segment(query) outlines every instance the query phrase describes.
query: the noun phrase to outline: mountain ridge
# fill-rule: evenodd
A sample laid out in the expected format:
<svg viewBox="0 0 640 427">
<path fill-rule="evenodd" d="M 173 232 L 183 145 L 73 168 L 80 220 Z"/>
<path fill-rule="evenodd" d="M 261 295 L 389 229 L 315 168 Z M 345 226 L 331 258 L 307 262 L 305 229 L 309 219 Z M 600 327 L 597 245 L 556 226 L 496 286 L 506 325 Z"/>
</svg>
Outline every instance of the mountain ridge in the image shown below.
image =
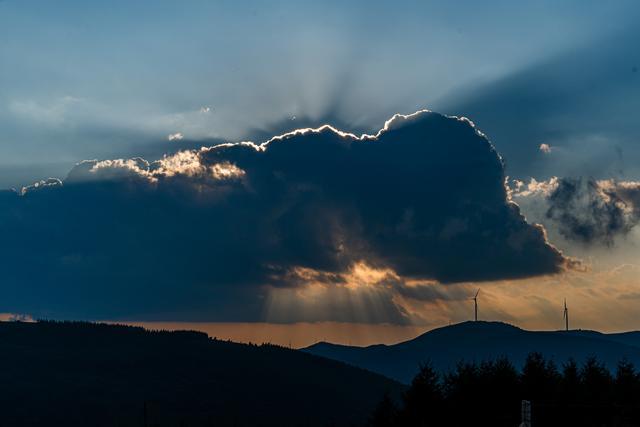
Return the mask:
<svg viewBox="0 0 640 427">
<path fill-rule="evenodd" d="M 591 356 L 597 356 L 607 367 L 612 368 L 622 359 L 626 359 L 640 366 L 640 332 L 634 331 L 608 334 L 596 331 L 579 330 L 561 331 L 530 331 L 502 322 L 473 322 L 469 321 L 442 327 L 428 331 L 410 340 L 391 345 L 378 345 L 363 347 L 354 347 L 320 342 L 301 350 L 303 351 L 331 358 L 376 372 L 404 383 L 409 383 L 418 370 L 421 363 L 431 362 L 438 371 L 446 372 L 454 368 L 457 363 L 462 361 L 477 362 L 503 356 L 509 358 L 516 367 L 520 367 L 529 353 L 538 352 L 559 364 L 566 362 L 570 357 L 581 363 Z"/>
</svg>

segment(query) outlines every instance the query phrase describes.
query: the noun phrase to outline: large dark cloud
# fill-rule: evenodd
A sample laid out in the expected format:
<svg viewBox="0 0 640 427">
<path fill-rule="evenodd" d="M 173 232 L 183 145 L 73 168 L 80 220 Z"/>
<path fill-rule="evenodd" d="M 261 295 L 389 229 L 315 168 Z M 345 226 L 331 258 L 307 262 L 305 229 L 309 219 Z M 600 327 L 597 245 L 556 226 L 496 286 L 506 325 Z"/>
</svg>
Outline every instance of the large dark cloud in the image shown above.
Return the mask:
<svg viewBox="0 0 640 427">
<path fill-rule="evenodd" d="M 259 318 L 269 287 L 301 286 L 294 269 L 305 268 L 333 278 L 334 286 L 342 286 L 340 276 L 362 259 L 370 266 L 389 268 L 402 278 L 432 279 L 445 283 L 527 277 L 558 272 L 566 259 L 546 242 L 542 228 L 526 223 L 517 206 L 507 200 L 502 161 L 487 139 L 466 120 L 425 112 L 393 118 L 377 136 L 358 138 L 327 127 L 284 135 L 259 146 L 249 143 L 224 145 L 179 153 L 153 163 L 140 159 L 82 162 L 61 182 L 51 180 L 17 193 L 0 193 L 0 267 L 2 271 L 0 310 L 70 317 L 169 318 L 220 320 L 253 320 Z"/>
</svg>

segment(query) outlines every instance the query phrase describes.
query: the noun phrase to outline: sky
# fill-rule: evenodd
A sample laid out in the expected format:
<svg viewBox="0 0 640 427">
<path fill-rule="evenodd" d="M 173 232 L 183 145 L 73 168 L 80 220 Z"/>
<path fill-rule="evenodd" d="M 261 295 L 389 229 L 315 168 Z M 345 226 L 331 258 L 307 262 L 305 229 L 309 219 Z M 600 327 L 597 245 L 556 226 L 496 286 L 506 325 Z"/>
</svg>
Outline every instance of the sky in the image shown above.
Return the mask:
<svg viewBox="0 0 640 427">
<path fill-rule="evenodd" d="M 526 328 L 553 329 L 562 327 L 562 301 L 567 298 L 574 327 L 608 330 L 639 329 L 638 220 L 640 216 L 640 87 L 639 4 L 634 1 L 343 2 L 119 1 L 108 2 L 0 0 L 0 185 L 0 275 L 0 310 L 6 317 L 67 318 L 203 328 L 233 339 L 304 345 L 322 339 L 348 343 L 396 342 L 431 328 L 469 319 L 474 311 L 469 298 L 480 287 L 481 319 L 506 321 Z M 318 128 L 326 123 L 333 127 L 287 134 L 295 129 Z"/>
</svg>

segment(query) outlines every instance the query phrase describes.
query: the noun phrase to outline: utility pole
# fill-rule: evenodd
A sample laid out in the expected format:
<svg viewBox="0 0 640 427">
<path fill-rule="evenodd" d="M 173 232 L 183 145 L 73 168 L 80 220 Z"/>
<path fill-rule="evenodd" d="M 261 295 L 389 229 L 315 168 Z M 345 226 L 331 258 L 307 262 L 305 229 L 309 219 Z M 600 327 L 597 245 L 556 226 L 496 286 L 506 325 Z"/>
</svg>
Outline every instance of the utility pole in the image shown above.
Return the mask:
<svg viewBox="0 0 640 427">
<path fill-rule="evenodd" d="M 521 422 L 520 427 L 531 427 L 531 402 L 527 400 L 522 400 L 521 405 Z"/>
</svg>

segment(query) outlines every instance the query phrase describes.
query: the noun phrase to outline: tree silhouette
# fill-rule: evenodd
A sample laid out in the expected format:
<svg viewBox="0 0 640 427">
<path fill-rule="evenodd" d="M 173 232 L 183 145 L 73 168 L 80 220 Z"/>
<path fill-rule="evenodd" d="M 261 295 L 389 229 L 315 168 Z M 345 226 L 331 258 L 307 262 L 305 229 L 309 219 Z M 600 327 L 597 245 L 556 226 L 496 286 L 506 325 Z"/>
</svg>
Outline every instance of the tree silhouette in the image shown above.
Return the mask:
<svg viewBox="0 0 640 427">
<path fill-rule="evenodd" d="M 611 387 L 613 383 L 613 379 L 609 371 L 594 356 L 587 358 L 581 370 L 581 376 L 583 395 L 582 397 L 585 403 L 599 405 L 607 401 L 610 397 Z"/>
<path fill-rule="evenodd" d="M 399 425 L 398 417 L 399 413 L 399 410 L 395 403 L 390 397 L 389 393 L 385 393 L 382 400 L 380 402 L 376 407 L 368 424 L 371 427 L 394 427 Z"/>
<path fill-rule="evenodd" d="M 422 365 L 420 371 L 414 378 L 409 388 L 405 393 L 403 397 L 404 405 L 403 418 L 403 422 L 419 427 L 440 425 L 442 421 L 443 404 L 444 402 L 442 386 L 439 376 L 430 363 Z"/>
<path fill-rule="evenodd" d="M 538 353 L 531 353 L 526 359 L 521 371 L 517 371 L 508 359 L 504 358 L 478 363 L 468 362 L 459 362 L 454 370 L 441 377 L 430 365 L 423 366 L 404 395 L 402 404 L 399 408 L 389 401 L 381 402 L 375 419 L 384 420 L 381 426 L 460 426 L 469 425 L 498 427 L 519 425 L 520 420 L 520 405 L 522 400 L 532 401 L 532 421 L 534 426 L 640 426 L 640 376 L 630 362 L 623 360 L 619 362 L 614 376 L 594 357 L 589 358 L 580 366 L 573 360 L 566 361 L 560 373 L 552 360 L 548 360 Z M 396 413 L 396 417 L 390 420 L 389 415 Z"/>
<path fill-rule="evenodd" d="M 522 397 L 527 400 L 539 402 L 556 399 L 560 384 L 560 376 L 553 361 L 547 361 L 541 353 L 535 352 L 528 355 L 522 370 L 521 378 L 522 390 Z"/>
<path fill-rule="evenodd" d="M 636 371 L 633 364 L 626 359 L 623 359 L 618 363 L 615 378 L 615 398 L 618 403 L 622 405 L 629 405 L 637 402 L 637 397 L 640 396 L 640 377 Z"/>
</svg>

